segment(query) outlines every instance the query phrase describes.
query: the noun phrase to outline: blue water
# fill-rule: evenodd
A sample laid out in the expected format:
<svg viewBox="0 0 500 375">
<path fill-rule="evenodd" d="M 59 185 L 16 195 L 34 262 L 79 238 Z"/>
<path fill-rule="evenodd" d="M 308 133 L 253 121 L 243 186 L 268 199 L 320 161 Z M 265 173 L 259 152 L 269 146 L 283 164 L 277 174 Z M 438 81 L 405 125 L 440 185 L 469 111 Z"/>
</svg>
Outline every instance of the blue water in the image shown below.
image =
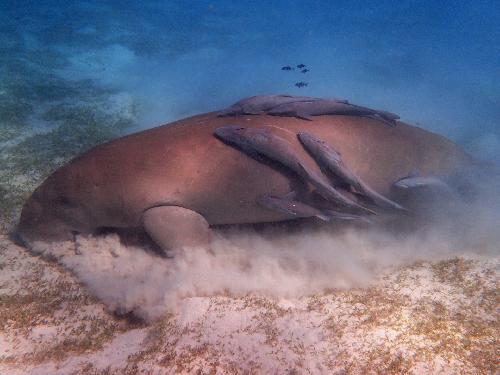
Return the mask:
<svg viewBox="0 0 500 375">
<path fill-rule="evenodd" d="M 61 100 L 91 100 L 97 87 L 102 95 L 110 91 L 117 108 L 133 108 L 136 125 L 131 130 L 150 127 L 193 114 L 222 108 L 246 96 L 273 93 L 285 93 L 348 99 L 352 102 L 399 113 L 403 120 L 443 134 L 460 143 L 472 154 L 485 159 L 500 159 L 500 1 L 205 1 L 55 1 L 0 1 L 0 81 L 15 77 L 31 88 L 37 81 L 57 80 L 57 90 L 43 88 L 35 95 L 29 90 L 18 90 L 16 101 L 29 103 L 31 123 L 35 126 L 52 126 L 43 121 L 43 111 Z M 281 66 L 305 64 L 310 72 L 280 71 Z M 299 81 L 307 81 L 309 86 L 299 89 L 293 85 Z M 94 91 L 85 97 L 86 85 L 91 85 Z"/>
</svg>

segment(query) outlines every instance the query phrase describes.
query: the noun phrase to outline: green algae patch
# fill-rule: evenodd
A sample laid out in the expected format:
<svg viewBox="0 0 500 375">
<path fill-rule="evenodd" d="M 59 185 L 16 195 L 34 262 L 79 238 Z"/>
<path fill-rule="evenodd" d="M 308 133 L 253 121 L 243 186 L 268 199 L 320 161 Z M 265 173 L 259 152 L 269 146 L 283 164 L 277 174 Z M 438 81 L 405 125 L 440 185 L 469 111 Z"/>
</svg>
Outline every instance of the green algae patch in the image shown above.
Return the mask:
<svg viewBox="0 0 500 375">
<path fill-rule="evenodd" d="M 36 91 L 40 89 L 34 88 L 36 94 L 28 95 L 20 89 L 21 99 L 29 96 L 30 100 L 4 101 L 0 102 L 0 150 L 0 212 L 0 227 L 3 232 L 10 230 L 17 219 L 22 205 L 32 192 L 50 173 L 76 156 L 97 145 L 118 137 L 128 128 L 135 124 L 136 109 L 133 104 L 128 104 L 124 107 L 113 108 L 110 104 L 114 94 L 110 91 L 95 89 L 95 99 L 89 100 L 92 91 L 88 84 L 82 84 L 81 101 L 56 101 L 44 104 L 45 110 L 36 116 L 36 122 L 43 122 L 44 128 L 37 127 L 30 122 L 36 114 L 32 111 L 35 105 L 29 103 L 40 103 L 42 94 Z M 75 89 L 72 84 L 65 88 L 60 88 L 61 82 L 57 80 L 57 85 L 47 86 L 43 89 L 54 99 L 64 94 L 73 93 L 73 99 L 77 96 L 73 91 Z M 58 95 L 53 90 L 62 90 Z"/>
<path fill-rule="evenodd" d="M 19 363 L 34 365 L 51 361 L 61 361 L 73 355 L 92 353 L 102 349 L 104 345 L 112 340 L 116 334 L 123 331 L 123 323 L 107 314 L 104 308 L 63 269 L 59 266 L 23 252 L 18 248 L 9 244 L 5 238 L 0 237 L 0 252 L 2 256 L 4 276 L 0 285 L 3 287 L 0 292 L 0 333 L 4 339 L 11 344 L 17 342 L 32 342 L 31 350 L 14 355 L 5 353 L 0 356 L 0 363 Z"/>
<path fill-rule="evenodd" d="M 115 88 L 107 86 L 98 81 L 85 78 L 70 79 L 63 73 L 71 64 L 72 51 L 45 42 L 45 47 L 41 48 L 38 43 L 30 43 L 26 39 L 26 30 L 19 28 L 16 18 L 3 14 L 0 18 L 0 91 L 0 232 L 4 233 L 12 229 L 18 217 L 22 205 L 32 192 L 49 174 L 75 156 L 99 144 L 120 136 L 129 127 L 135 123 L 136 108 L 132 98 Z M 48 36 L 45 32 L 46 26 L 42 25 L 35 35 L 42 40 Z"/>
</svg>

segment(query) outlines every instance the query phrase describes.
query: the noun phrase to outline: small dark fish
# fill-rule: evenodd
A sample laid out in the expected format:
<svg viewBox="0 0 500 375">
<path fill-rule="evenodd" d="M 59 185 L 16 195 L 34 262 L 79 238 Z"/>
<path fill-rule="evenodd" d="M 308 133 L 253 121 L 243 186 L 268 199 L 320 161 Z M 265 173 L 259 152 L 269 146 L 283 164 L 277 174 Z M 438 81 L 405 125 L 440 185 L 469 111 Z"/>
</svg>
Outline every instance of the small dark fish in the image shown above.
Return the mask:
<svg viewBox="0 0 500 375">
<path fill-rule="evenodd" d="M 295 69 L 290 66 L 284 66 L 280 69 L 284 71 L 290 71 Z"/>
<path fill-rule="evenodd" d="M 308 84 L 307 82 L 300 81 L 302 82 L 299 82 L 295 83 L 295 86 L 299 88 L 305 87 L 309 85 Z"/>
<path fill-rule="evenodd" d="M 302 69 L 306 67 L 306 65 L 304 64 L 300 64 L 296 66 L 298 67 L 296 68 Z"/>
<path fill-rule="evenodd" d="M 301 72 L 302 73 L 306 73 L 311 70 L 304 68 L 306 69 L 302 69 Z"/>
</svg>

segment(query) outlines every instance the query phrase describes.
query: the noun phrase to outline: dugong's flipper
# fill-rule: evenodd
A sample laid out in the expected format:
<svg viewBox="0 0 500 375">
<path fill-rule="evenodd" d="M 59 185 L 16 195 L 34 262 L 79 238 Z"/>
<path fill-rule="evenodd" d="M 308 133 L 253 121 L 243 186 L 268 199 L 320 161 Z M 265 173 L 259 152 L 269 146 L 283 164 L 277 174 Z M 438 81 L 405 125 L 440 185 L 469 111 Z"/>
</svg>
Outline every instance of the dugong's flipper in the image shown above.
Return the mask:
<svg viewBox="0 0 500 375">
<path fill-rule="evenodd" d="M 215 135 L 220 139 L 235 146 L 246 153 L 253 154 L 257 153 L 281 164 L 297 174 L 316 188 L 319 194 L 329 201 L 346 208 L 364 212 L 375 213 L 352 200 L 344 196 L 328 183 L 325 177 L 314 172 L 308 169 L 305 162 L 297 155 L 288 141 L 276 134 L 270 128 L 246 128 L 238 126 L 228 126 L 215 129 Z"/>
<path fill-rule="evenodd" d="M 151 238 L 161 247 L 163 251 L 167 254 L 183 247 L 193 247 L 198 246 L 209 247 L 211 240 L 211 233 L 208 223 L 203 216 L 194 211 L 176 206 L 158 206 L 146 210 L 142 216 L 142 225 Z"/>
<path fill-rule="evenodd" d="M 401 210 L 405 210 L 402 206 L 381 195 L 372 189 L 350 170 L 343 162 L 339 153 L 334 149 L 323 141 L 308 133 L 302 132 L 297 135 L 304 147 L 311 155 L 321 167 L 327 169 L 343 182 L 351 186 L 357 193 L 361 194 L 380 207 Z"/>
</svg>

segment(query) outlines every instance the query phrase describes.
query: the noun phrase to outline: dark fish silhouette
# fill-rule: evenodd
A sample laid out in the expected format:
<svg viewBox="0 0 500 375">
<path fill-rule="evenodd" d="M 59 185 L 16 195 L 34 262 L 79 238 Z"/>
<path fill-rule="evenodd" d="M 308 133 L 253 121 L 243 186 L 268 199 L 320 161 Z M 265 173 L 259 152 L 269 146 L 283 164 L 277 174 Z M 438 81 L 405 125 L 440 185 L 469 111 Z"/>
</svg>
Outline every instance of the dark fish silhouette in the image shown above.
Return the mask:
<svg viewBox="0 0 500 375">
<path fill-rule="evenodd" d="M 295 82 L 295 86 L 299 88 L 305 87 L 309 85 L 307 84 L 309 83 L 301 81 L 296 83 Z"/>
<path fill-rule="evenodd" d="M 280 69 L 284 71 L 290 71 L 295 69 L 290 66 L 284 66 Z"/>
<path fill-rule="evenodd" d="M 296 68 L 302 69 L 306 67 L 306 65 L 304 64 L 300 64 L 296 66 L 298 67 Z"/>
<path fill-rule="evenodd" d="M 311 70 L 304 68 L 306 69 L 302 69 L 301 72 L 302 73 L 306 73 Z"/>
</svg>

